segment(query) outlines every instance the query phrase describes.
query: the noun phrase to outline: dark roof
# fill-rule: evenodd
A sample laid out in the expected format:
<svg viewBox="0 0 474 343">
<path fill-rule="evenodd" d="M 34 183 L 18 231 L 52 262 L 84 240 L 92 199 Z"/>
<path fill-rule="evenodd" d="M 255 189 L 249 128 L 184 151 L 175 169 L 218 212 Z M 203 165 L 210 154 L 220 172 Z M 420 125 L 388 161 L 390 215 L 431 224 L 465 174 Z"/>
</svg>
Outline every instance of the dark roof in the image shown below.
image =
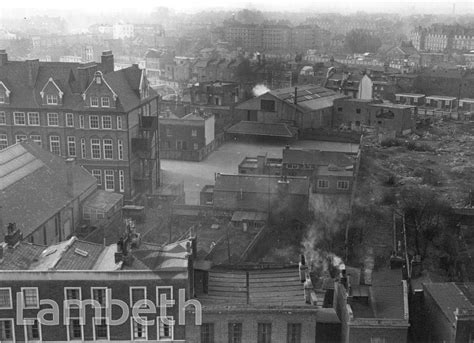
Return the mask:
<svg viewBox="0 0 474 343">
<path fill-rule="evenodd" d="M 296 129 L 286 124 L 282 123 L 265 123 L 250 121 L 242 121 L 227 129 L 227 133 L 236 134 L 240 134 L 258 136 L 265 136 L 280 137 L 291 138 L 296 135 Z"/>
<path fill-rule="evenodd" d="M 430 295 L 436 303 L 442 312 L 451 323 L 456 323 L 456 318 L 454 313 L 457 308 L 471 310 L 469 311 L 474 311 L 473 299 L 472 295 L 474 291 L 474 283 L 469 283 L 459 284 L 446 282 L 444 283 L 429 283 L 423 284 L 424 291 Z"/>
<path fill-rule="evenodd" d="M 4 253 L 4 258 L 3 262 L 0 262 L 0 270 L 27 270 L 32 263 L 37 260 L 46 247 L 29 243 L 24 242 L 20 242 L 15 248 L 5 248 Z"/>
<path fill-rule="evenodd" d="M 291 149 L 283 149 L 283 158 L 282 163 L 297 164 L 313 164 L 321 166 L 332 164 L 341 167 L 353 166 L 355 160 L 345 153 L 339 152 L 330 151 L 308 150 Z"/>
<path fill-rule="evenodd" d="M 402 282 L 402 272 L 398 269 L 388 269 L 384 270 L 380 270 L 372 274 L 372 285 L 373 303 L 372 305 L 374 312 L 376 318 L 385 318 L 404 319 L 408 320 L 408 314 L 407 291 Z"/>
<path fill-rule="evenodd" d="M 118 204 L 121 204 L 123 197 L 123 195 L 116 193 L 110 192 L 103 190 L 97 190 L 84 201 L 83 207 L 87 207 L 102 211 L 106 213 L 112 209 Z"/>
<path fill-rule="evenodd" d="M 261 175 L 237 174 L 217 174 L 214 190 L 214 193 L 224 191 L 254 193 L 277 193 L 279 190 L 279 182 L 281 182 L 281 176 Z M 288 184 L 287 193 L 290 194 L 294 194 L 307 195 L 309 187 L 309 180 L 305 177 L 287 177 Z"/>
<path fill-rule="evenodd" d="M 91 270 L 94 266 L 98 260 L 105 247 L 99 244 L 87 242 L 85 241 L 75 240 L 71 246 L 63 253 L 59 261 L 54 268 L 56 270 Z"/>
<path fill-rule="evenodd" d="M 8 147 L 0 152 L 0 203 L 3 203 L 3 223 L 15 223 L 22 232 L 25 238 L 64 207 L 69 202 L 83 194 L 88 190 L 96 186 L 96 179 L 79 165 L 71 166 L 73 179 L 73 193 L 68 189 L 67 180 L 67 165 L 64 159 L 51 153 L 33 142 L 25 141 Z"/>
</svg>

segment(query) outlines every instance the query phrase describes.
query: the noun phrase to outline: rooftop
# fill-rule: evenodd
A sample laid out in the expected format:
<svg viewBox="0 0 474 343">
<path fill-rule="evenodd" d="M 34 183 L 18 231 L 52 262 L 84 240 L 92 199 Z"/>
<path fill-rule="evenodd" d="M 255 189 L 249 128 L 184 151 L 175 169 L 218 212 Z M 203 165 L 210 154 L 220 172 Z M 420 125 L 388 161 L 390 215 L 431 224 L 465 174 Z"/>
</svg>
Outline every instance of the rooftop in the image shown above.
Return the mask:
<svg viewBox="0 0 474 343">
<path fill-rule="evenodd" d="M 349 155 L 343 152 L 333 151 L 307 150 L 293 149 L 289 148 L 287 149 L 283 149 L 283 158 L 282 163 L 293 164 L 313 164 L 319 166 L 330 165 L 330 164 L 342 167 L 352 166 L 355 162 L 353 158 Z"/>
<path fill-rule="evenodd" d="M 455 97 L 446 96 L 436 95 L 431 95 L 426 97 L 427 101 L 428 99 L 439 100 L 450 100 L 452 101 L 458 99 Z"/>
<path fill-rule="evenodd" d="M 425 97 L 425 95 L 423 94 L 407 93 L 396 93 L 395 96 L 411 97 L 416 98 Z"/>
<path fill-rule="evenodd" d="M 392 103 L 383 103 L 379 104 L 371 104 L 371 106 L 376 107 L 386 108 L 399 109 L 407 109 L 416 108 L 416 106 L 414 105 L 396 104 Z"/>
<path fill-rule="evenodd" d="M 241 134 L 257 136 L 267 136 L 289 138 L 293 138 L 296 134 L 296 129 L 295 129 L 287 124 L 281 123 L 265 123 L 250 121 L 242 121 L 227 129 L 227 133 L 236 134 Z"/>
</svg>

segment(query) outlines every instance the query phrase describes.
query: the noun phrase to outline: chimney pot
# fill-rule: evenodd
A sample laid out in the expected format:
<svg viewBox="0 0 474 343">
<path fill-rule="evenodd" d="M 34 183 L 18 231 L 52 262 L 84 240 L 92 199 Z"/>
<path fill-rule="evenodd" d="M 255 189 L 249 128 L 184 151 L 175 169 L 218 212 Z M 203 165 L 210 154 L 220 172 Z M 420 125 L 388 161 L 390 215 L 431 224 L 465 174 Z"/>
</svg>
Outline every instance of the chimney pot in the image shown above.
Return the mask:
<svg viewBox="0 0 474 343">
<path fill-rule="evenodd" d="M 7 64 L 8 60 L 8 54 L 7 54 L 5 49 L 1 49 L 3 50 L 0 50 L 0 66 L 3 66 Z"/>
<path fill-rule="evenodd" d="M 7 247 L 12 248 L 16 247 L 23 238 L 23 235 L 21 231 L 16 227 L 16 223 L 9 223 L 7 229 L 7 233 L 5 236 L 5 243 L 9 246 Z"/>
</svg>

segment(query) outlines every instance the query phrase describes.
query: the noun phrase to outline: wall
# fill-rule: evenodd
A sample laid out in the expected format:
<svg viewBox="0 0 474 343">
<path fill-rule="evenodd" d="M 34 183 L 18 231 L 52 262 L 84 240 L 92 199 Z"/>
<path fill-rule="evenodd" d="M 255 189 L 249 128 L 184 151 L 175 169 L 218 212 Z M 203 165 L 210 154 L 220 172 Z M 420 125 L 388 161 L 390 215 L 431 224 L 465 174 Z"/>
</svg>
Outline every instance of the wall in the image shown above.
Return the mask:
<svg viewBox="0 0 474 343">
<path fill-rule="evenodd" d="M 453 325 L 446 317 L 443 312 L 428 292 L 424 288 L 424 311 L 427 324 L 428 331 L 425 338 L 429 341 L 440 342 L 446 341 L 447 342 L 454 342 L 454 332 Z"/>
</svg>

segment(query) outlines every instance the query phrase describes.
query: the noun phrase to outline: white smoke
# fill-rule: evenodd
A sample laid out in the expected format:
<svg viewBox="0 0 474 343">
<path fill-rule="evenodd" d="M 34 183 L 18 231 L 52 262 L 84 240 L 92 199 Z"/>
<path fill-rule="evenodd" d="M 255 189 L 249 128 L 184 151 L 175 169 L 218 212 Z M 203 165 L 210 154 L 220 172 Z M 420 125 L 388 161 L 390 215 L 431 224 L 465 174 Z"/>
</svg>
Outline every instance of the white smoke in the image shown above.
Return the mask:
<svg viewBox="0 0 474 343">
<path fill-rule="evenodd" d="M 261 84 L 257 84 L 252 90 L 253 95 L 256 97 L 257 97 L 270 91 L 265 85 Z"/>
</svg>

